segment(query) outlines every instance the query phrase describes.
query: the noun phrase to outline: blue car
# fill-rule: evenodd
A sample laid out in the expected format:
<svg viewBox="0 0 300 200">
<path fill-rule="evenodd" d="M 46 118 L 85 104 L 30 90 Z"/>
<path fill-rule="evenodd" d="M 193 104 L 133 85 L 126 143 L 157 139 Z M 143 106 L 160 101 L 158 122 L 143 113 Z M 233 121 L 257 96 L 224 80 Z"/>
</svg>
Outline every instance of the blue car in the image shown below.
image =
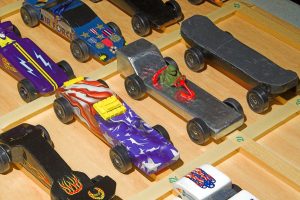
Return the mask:
<svg viewBox="0 0 300 200">
<path fill-rule="evenodd" d="M 117 50 L 125 45 L 125 41 L 123 37 L 120 29 L 115 23 L 111 22 L 106 24 L 97 16 L 93 10 L 80 0 L 25 0 L 20 11 L 24 23 L 30 27 L 35 27 L 41 22 L 64 38 L 71 42 L 70 48 L 73 55 L 79 62 L 85 62 L 92 57 L 105 63 L 115 58 Z"/>
</svg>

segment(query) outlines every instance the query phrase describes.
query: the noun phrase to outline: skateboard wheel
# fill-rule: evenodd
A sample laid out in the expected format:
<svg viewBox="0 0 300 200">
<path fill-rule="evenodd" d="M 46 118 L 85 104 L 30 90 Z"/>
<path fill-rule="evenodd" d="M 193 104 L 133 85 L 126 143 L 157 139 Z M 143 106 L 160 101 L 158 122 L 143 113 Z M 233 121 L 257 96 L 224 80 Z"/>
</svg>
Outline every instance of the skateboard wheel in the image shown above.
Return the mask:
<svg viewBox="0 0 300 200">
<path fill-rule="evenodd" d="M 183 18 L 183 14 L 180 6 L 177 1 L 173 0 L 170 0 L 165 3 L 165 4 L 170 7 L 177 17 L 181 18 L 182 16 Z"/>
<path fill-rule="evenodd" d="M 143 81 L 138 75 L 134 74 L 127 77 L 126 76 L 125 83 L 125 88 L 129 96 L 133 98 L 134 99 L 139 99 L 143 97 L 145 95 L 146 91 L 146 87 Z"/>
<path fill-rule="evenodd" d="M 266 111 L 269 107 L 269 95 L 267 90 L 263 87 L 259 85 L 248 91 L 247 96 L 247 101 L 249 106 L 254 112 L 258 113 L 262 113 Z"/>
<path fill-rule="evenodd" d="M 132 164 L 128 154 L 126 148 L 122 146 L 114 146 L 110 151 L 110 158 L 114 166 L 118 171 L 122 173 L 126 173 L 130 171 L 132 168 Z"/>
<path fill-rule="evenodd" d="M 22 19 L 25 24 L 30 27 L 34 27 L 38 25 L 39 23 L 39 19 L 37 11 L 35 9 L 28 5 L 23 5 L 25 6 L 22 6 L 20 10 L 21 16 Z"/>
<path fill-rule="evenodd" d="M 38 98 L 38 95 L 36 90 L 32 83 L 27 79 L 22 79 L 24 80 L 19 81 L 17 85 L 18 90 L 19 94 L 23 100 L 27 103 L 28 103 Z"/>
<path fill-rule="evenodd" d="M 190 69 L 195 72 L 198 72 L 204 69 L 204 56 L 202 52 L 197 48 L 192 47 L 192 48 L 186 50 L 185 53 L 184 58 L 186 63 L 189 68 Z"/>
<path fill-rule="evenodd" d="M 187 131 L 190 138 L 193 142 L 197 144 L 202 145 L 207 142 L 211 134 L 210 135 L 210 130 L 206 124 L 202 119 L 199 118 L 195 118 L 191 120 L 187 123 Z"/>
</svg>

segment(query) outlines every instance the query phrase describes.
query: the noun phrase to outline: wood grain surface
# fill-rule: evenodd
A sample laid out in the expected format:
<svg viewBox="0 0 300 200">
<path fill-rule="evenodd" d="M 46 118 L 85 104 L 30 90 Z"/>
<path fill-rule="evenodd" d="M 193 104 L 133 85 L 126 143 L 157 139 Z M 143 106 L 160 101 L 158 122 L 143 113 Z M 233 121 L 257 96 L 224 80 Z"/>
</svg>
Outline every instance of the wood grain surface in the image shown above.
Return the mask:
<svg viewBox="0 0 300 200">
<path fill-rule="evenodd" d="M 182 162 L 168 169 L 157 175 L 156 180 L 152 180 L 137 170 L 128 175 L 124 175 L 115 170 L 109 158 L 109 148 L 84 127 L 80 122 L 76 121 L 69 125 L 64 125 L 58 121 L 51 107 L 29 118 L 24 122 L 44 125 L 50 133 L 56 150 L 74 170 L 83 171 L 92 178 L 97 175 L 108 175 L 117 181 L 117 193 L 121 198 L 126 199 L 152 186 L 175 170 L 183 167 L 203 153 L 220 145 L 223 141 L 212 141 L 206 146 L 198 146 L 190 141 L 186 132 L 186 122 L 153 99 L 148 97 L 141 101 L 132 100 L 127 94 L 124 88 L 124 80 L 119 74 L 115 74 L 106 79 L 112 89 L 147 122 L 151 125 L 161 124 L 169 131 L 171 139 L 180 152 Z M 241 151 L 217 163 L 217 167 L 229 176 L 234 182 L 255 195 L 260 199 L 300 199 L 299 191 L 286 183 L 242 151 Z M 244 15 L 234 15 L 216 24 L 221 28 L 230 32 L 241 41 L 253 48 L 284 68 L 294 70 L 300 75 L 300 51 L 296 45 L 291 45 L 283 39 L 263 29 L 249 20 L 245 20 Z M 204 71 L 200 73 L 194 73 L 187 68 L 184 62 L 183 55 L 187 47 L 183 40 L 162 51 L 163 55 L 172 57 L 177 61 L 183 74 L 200 86 L 221 100 L 231 97 L 236 98 L 243 106 L 247 119 L 245 126 L 238 131 L 264 119 L 265 115 L 256 114 L 249 109 L 245 98 L 247 89 L 210 66 Z M 41 47 L 54 61 L 67 60 L 72 66 L 76 75 L 81 76 L 92 74 L 95 70 L 106 67 L 92 59 L 86 63 L 78 63 L 71 55 L 68 42 L 61 38 L 44 26 L 40 25 L 33 29 L 26 27 L 22 21 L 19 12 L 4 19 L 12 21 L 20 30 L 23 36 L 31 39 Z M 300 163 L 299 148 L 300 136 L 299 132 L 300 116 L 296 114 L 284 123 L 257 139 L 257 143 L 299 170 Z M 23 169 L 14 168 L 10 173 L 0 176 L 0 200 L 49 200 L 49 192 L 38 184 L 36 180 L 25 174 Z M 119 25 L 127 41 L 131 42 L 139 38 L 132 30 L 130 24 L 130 17 L 106 0 L 96 4 L 85 1 L 105 22 L 113 21 Z M 5 73 L 0 70 L 0 118 L 17 108 L 25 104 L 19 96 L 16 88 L 17 82 Z M 186 0 L 180 0 L 185 17 L 189 17 L 196 13 L 205 15 L 218 12 L 219 8 L 207 2 L 199 6 L 190 5 Z M 146 38 L 152 42 L 178 29 L 180 25 L 176 24 L 166 29 L 165 33 L 158 33 L 154 31 L 152 35 Z M 16 0 L 0 0 L 0 8 Z M 272 112 L 282 106 L 278 101 L 272 107 Z M 293 33 L 300 35 L 297 29 L 292 29 Z M 165 199 L 171 199 L 170 195 Z"/>
</svg>

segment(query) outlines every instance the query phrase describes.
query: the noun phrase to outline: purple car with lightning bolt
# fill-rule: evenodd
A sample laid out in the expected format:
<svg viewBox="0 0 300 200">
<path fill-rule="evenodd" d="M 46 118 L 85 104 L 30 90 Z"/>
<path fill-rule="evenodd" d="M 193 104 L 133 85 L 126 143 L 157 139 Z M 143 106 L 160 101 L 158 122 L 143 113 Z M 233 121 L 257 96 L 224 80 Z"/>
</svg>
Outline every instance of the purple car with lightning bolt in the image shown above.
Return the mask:
<svg viewBox="0 0 300 200">
<path fill-rule="evenodd" d="M 36 99 L 41 95 L 47 95 L 53 93 L 58 88 L 63 85 L 63 83 L 75 77 L 71 66 L 65 61 L 63 61 L 56 63 L 45 54 L 34 42 L 27 38 L 22 38 L 19 30 L 10 21 L 6 22 L 0 23 L 0 67 L 6 72 L 18 81 L 18 92 L 23 100 L 28 103 Z"/>
</svg>

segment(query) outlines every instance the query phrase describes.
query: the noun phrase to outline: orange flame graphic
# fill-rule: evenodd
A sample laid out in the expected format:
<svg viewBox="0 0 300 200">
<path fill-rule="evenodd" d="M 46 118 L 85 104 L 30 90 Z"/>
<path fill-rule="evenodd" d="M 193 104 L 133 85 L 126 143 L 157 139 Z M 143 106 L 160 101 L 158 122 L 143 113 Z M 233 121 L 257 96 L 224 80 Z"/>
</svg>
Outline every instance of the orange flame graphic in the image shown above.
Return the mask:
<svg viewBox="0 0 300 200">
<path fill-rule="evenodd" d="M 66 193 L 71 196 L 72 195 L 74 195 L 80 192 L 83 188 L 83 186 L 79 179 L 74 175 L 71 176 L 73 177 L 67 177 L 67 179 L 63 178 L 64 179 L 60 182 L 58 182 L 60 186 L 65 192 Z"/>
</svg>

